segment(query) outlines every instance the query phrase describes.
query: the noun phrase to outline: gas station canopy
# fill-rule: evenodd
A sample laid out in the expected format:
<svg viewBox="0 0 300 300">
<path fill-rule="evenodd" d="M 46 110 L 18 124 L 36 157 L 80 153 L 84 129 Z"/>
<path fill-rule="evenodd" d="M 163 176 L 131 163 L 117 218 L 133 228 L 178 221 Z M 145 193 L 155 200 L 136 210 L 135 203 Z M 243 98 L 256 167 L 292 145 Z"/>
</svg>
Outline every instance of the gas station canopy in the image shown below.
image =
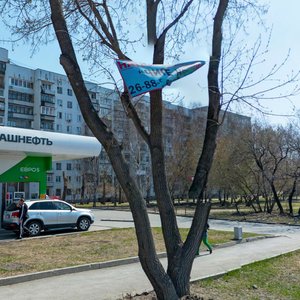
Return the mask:
<svg viewBox="0 0 300 300">
<path fill-rule="evenodd" d="M 77 159 L 98 156 L 101 150 L 101 145 L 96 138 L 92 137 L 51 132 L 9 127 L 0 126 L 0 175 L 2 174 L 27 157 L 51 157 L 53 161 Z"/>
</svg>

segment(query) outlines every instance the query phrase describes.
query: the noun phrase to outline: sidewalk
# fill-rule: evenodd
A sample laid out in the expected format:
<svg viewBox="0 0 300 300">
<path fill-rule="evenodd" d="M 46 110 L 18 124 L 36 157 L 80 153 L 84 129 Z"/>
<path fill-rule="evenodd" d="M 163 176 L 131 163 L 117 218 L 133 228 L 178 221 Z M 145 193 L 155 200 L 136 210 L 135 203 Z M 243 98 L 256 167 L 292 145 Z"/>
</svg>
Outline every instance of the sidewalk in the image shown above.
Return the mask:
<svg viewBox="0 0 300 300">
<path fill-rule="evenodd" d="M 52 277 L 0 287 L 1 298 L 6 299 L 15 300 L 20 299 L 20 295 L 25 300 L 45 299 L 58 300 L 79 300 L 83 299 L 94 300 L 115 300 L 129 293 L 133 294 L 151 290 L 151 286 L 140 265 L 139 262 L 129 264 L 94 270 Z M 288 235 L 264 239 L 260 239 L 246 243 L 241 243 L 228 247 L 218 248 L 214 249 L 213 254 L 209 255 L 207 252 L 203 252 L 195 259 L 191 275 L 191 281 L 219 275 L 256 261 L 262 260 L 300 249 L 300 233 L 293 233 Z M 161 258 L 163 265 L 166 266 L 166 258 Z"/>
</svg>

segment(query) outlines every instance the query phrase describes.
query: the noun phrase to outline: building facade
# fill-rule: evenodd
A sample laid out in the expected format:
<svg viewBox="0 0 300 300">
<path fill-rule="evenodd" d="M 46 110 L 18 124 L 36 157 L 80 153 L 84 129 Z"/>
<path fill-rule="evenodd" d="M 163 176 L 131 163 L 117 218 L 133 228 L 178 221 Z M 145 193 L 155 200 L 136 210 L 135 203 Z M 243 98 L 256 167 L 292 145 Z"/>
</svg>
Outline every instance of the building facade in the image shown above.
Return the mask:
<svg viewBox="0 0 300 300">
<path fill-rule="evenodd" d="M 66 76 L 40 69 L 35 70 L 16 65 L 10 62 L 7 49 L 0 48 L 0 125 L 7 126 L 80 135 L 91 135 L 84 121 L 71 86 Z M 122 193 L 106 154 L 103 149 L 99 157 L 92 159 L 53 162 L 52 170 L 48 172 L 47 185 L 47 195 L 63 198 L 67 200 L 105 198 L 111 197 L 122 199 Z M 135 176 L 138 184 L 145 197 L 150 197 L 153 193 L 150 156 L 148 148 L 135 129 L 133 124 L 127 117 L 116 91 L 100 87 L 97 83 L 85 82 L 94 106 L 99 115 L 113 131 L 124 150 L 124 156 L 130 166 L 131 173 Z M 176 145 L 185 145 L 194 133 L 204 133 L 205 128 L 206 108 L 191 109 L 165 102 L 164 107 L 164 139 L 166 155 L 170 160 L 175 159 Z M 149 97 L 145 96 L 133 100 L 144 125 L 149 131 L 150 106 Z M 236 114 L 231 114 L 226 119 L 227 124 L 225 130 L 231 130 L 229 125 L 237 122 L 250 125 L 250 118 Z"/>
</svg>

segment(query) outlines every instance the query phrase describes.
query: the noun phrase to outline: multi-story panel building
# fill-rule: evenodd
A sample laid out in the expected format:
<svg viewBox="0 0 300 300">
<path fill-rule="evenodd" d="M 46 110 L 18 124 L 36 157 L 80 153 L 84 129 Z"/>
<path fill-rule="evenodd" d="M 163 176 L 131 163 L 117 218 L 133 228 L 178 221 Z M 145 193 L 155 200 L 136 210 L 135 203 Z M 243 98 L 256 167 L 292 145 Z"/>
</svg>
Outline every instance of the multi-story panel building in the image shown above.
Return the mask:
<svg viewBox="0 0 300 300">
<path fill-rule="evenodd" d="M 10 63 L 7 50 L 0 47 L 0 125 L 81 135 L 92 135 L 84 121 L 72 88 L 66 76 L 40 69 L 34 70 Z M 52 171 L 48 173 L 47 191 L 49 195 L 63 197 L 67 200 L 100 197 L 120 197 L 121 193 L 111 165 L 103 149 L 99 158 L 70 161 L 53 162 Z M 131 120 L 129 120 L 119 98 L 118 93 L 112 90 L 101 87 L 97 83 L 85 82 L 95 109 L 104 121 L 112 130 L 123 147 L 125 158 L 129 164 L 131 173 L 136 176 L 138 185 L 145 196 L 150 196 L 153 192 L 151 173 L 150 153 L 146 144 L 138 134 Z M 164 107 L 164 141 L 167 158 L 176 157 L 176 145 L 186 145 L 194 133 L 204 132 L 205 128 L 206 108 L 191 109 L 165 102 Z M 150 108 L 149 97 L 145 96 L 135 100 L 135 106 L 145 127 L 149 132 Z M 224 123 L 225 130 L 231 130 L 232 125 L 238 122 L 250 123 L 250 118 L 235 114 L 229 114 Z"/>
</svg>

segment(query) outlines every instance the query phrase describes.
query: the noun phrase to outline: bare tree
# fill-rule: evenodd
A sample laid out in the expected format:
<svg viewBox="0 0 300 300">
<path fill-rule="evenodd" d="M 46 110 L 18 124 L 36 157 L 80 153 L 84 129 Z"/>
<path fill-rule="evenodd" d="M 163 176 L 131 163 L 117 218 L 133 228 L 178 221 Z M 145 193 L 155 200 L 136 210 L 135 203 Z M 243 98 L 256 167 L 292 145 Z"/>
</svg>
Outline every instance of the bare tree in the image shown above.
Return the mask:
<svg viewBox="0 0 300 300">
<path fill-rule="evenodd" d="M 35 45 L 43 35 L 38 33 L 42 30 L 47 31 L 46 42 L 52 31 L 48 25 L 52 23 L 61 51 L 60 62 L 66 73 L 76 96 L 83 116 L 87 125 L 103 146 L 110 160 L 118 180 L 129 202 L 135 225 L 141 264 L 159 299 L 168 299 L 173 300 L 189 294 L 189 278 L 196 251 L 199 247 L 204 227 L 207 221 L 211 204 L 201 201 L 206 185 L 214 154 L 218 129 L 221 122 L 219 116 L 221 105 L 242 98 L 235 93 L 231 94 L 229 101 L 224 101 L 225 91 L 219 87 L 220 77 L 219 73 L 222 54 L 223 32 L 225 16 L 229 24 L 235 24 L 235 29 L 240 27 L 236 19 L 242 16 L 241 12 L 261 11 L 256 1 L 226 0 L 206 2 L 209 13 L 205 13 L 210 19 L 213 15 L 213 25 L 210 33 L 212 37 L 212 51 L 209 63 L 208 80 L 208 88 L 209 100 L 205 136 L 202 150 L 193 181 L 189 191 L 190 197 L 198 199 L 193 221 L 186 240 L 182 240 L 178 227 L 175 213 L 167 182 L 163 137 L 163 99 L 161 90 L 150 92 L 150 125 L 148 130 L 139 115 L 133 102 L 129 97 L 125 86 L 121 87 L 120 98 L 127 115 L 132 121 L 141 136 L 150 149 L 153 181 L 161 220 L 168 261 L 167 271 L 161 265 L 156 252 L 145 202 L 135 179 L 130 172 L 129 167 L 124 158 L 122 146 L 112 131 L 98 115 L 88 94 L 77 59 L 73 41 L 78 38 L 77 48 L 85 51 L 85 58 L 104 57 L 100 64 L 95 61 L 96 66 L 107 67 L 106 62 L 113 58 L 130 59 L 128 48 L 134 47 L 135 42 L 141 42 L 138 36 L 131 37 L 122 26 L 128 26 L 128 8 L 131 9 L 131 18 L 140 13 L 140 8 L 135 6 L 134 1 L 106 1 L 78 0 L 68 1 L 56 0 L 28 1 L 16 0 L 18 1 L 6 1 L 4 5 L 9 12 L 17 11 L 16 25 L 13 29 L 19 36 L 27 38 L 31 35 Z M 153 44 L 153 64 L 164 64 L 167 50 L 172 58 L 176 58 L 182 50 L 182 43 L 193 36 L 197 31 L 203 1 L 189 0 L 178 3 L 178 1 L 146 0 L 146 22 L 149 43 Z M 236 91 L 241 91 L 244 79 Z M 248 68 L 243 77 L 248 79 Z M 189 20 L 195 21 L 190 26 Z M 51 10 L 51 21 L 49 14 Z"/>
<path fill-rule="evenodd" d="M 155 249 L 145 203 L 135 181 L 130 174 L 128 166 L 123 157 L 121 148 L 113 134 L 99 118 L 91 104 L 80 70 L 68 31 L 66 21 L 60 1 L 50 1 L 53 24 L 62 53 L 60 61 L 66 72 L 79 103 L 83 115 L 88 126 L 103 145 L 111 161 L 118 179 L 128 199 L 135 224 L 139 248 L 139 257 L 144 270 L 152 284 L 159 299 L 175 299 L 189 293 L 189 277 L 196 250 L 199 246 L 203 229 L 208 217 L 209 205 L 199 203 L 198 210 L 190 235 L 184 244 L 181 240 L 171 199 L 168 190 L 165 173 L 164 158 L 164 151 L 162 141 L 162 95 L 161 91 L 150 92 L 151 106 L 151 134 L 147 133 L 142 125 L 138 116 L 126 92 L 122 94 L 121 99 L 132 114 L 134 122 L 150 149 L 152 160 L 153 180 L 162 222 L 162 226 L 169 262 L 167 274 L 159 261 Z M 75 3 L 82 16 L 87 17 L 83 9 L 87 7 L 97 20 L 108 38 L 107 42 L 109 46 L 113 47 L 119 58 L 126 58 L 119 48 L 114 27 L 111 21 L 108 7 L 105 0 L 102 4 L 109 24 L 108 29 L 97 9 L 97 5 L 92 1 L 87 1 L 86 6 L 81 6 L 79 1 Z M 166 32 L 166 29 L 156 41 L 156 47 L 154 47 L 154 63 L 163 63 L 164 55 L 163 55 Z M 176 19 L 175 25 L 184 14 L 191 2 L 185 5 Z"/>
<path fill-rule="evenodd" d="M 164 114 L 164 133 L 165 147 L 169 149 L 166 153 L 166 165 L 168 185 L 173 201 L 177 198 L 179 200 L 188 197 L 188 192 L 196 166 L 199 155 L 200 154 L 203 141 L 204 124 L 198 118 L 196 123 L 191 120 L 186 120 L 191 117 L 186 113 L 184 108 L 179 106 L 176 110 L 174 108 L 169 110 L 165 107 Z M 186 151 L 181 151 L 184 145 Z"/>
<path fill-rule="evenodd" d="M 280 172 L 281 168 L 288 156 L 290 152 L 290 148 L 287 142 L 286 138 L 286 134 L 283 128 L 278 128 L 274 130 L 269 126 L 265 128 L 259 127 L 257 124 L 253 129 L 250 139 L 248 141 L 249 148 L 254 160 L 255 160 L 257 166 L 261 173 L 263 178 L 269 186 L 272 192 L 274 201 L 279 209 L 280 214 L 283 214 L 284 212 L 280 199 L 278 191 L 279 190 L 277 187 L 281 179 L 282 173 Z M 270 211 L 272 211 L 272 206 Z"/>
<path fill-rule="evenodd" d="M 89 199 L 87 200 L 92 200 L 93 202 L 94 207 L 96 206 L 97 196 L 99 194 L 100 178 L 100 172 L 99 157 L 93 157 L 92 159 L 88 158 L 81 160 L 83 161 L 82 176 L 82 194 L 84 195 L 88 195 Z"/>
</svg>

